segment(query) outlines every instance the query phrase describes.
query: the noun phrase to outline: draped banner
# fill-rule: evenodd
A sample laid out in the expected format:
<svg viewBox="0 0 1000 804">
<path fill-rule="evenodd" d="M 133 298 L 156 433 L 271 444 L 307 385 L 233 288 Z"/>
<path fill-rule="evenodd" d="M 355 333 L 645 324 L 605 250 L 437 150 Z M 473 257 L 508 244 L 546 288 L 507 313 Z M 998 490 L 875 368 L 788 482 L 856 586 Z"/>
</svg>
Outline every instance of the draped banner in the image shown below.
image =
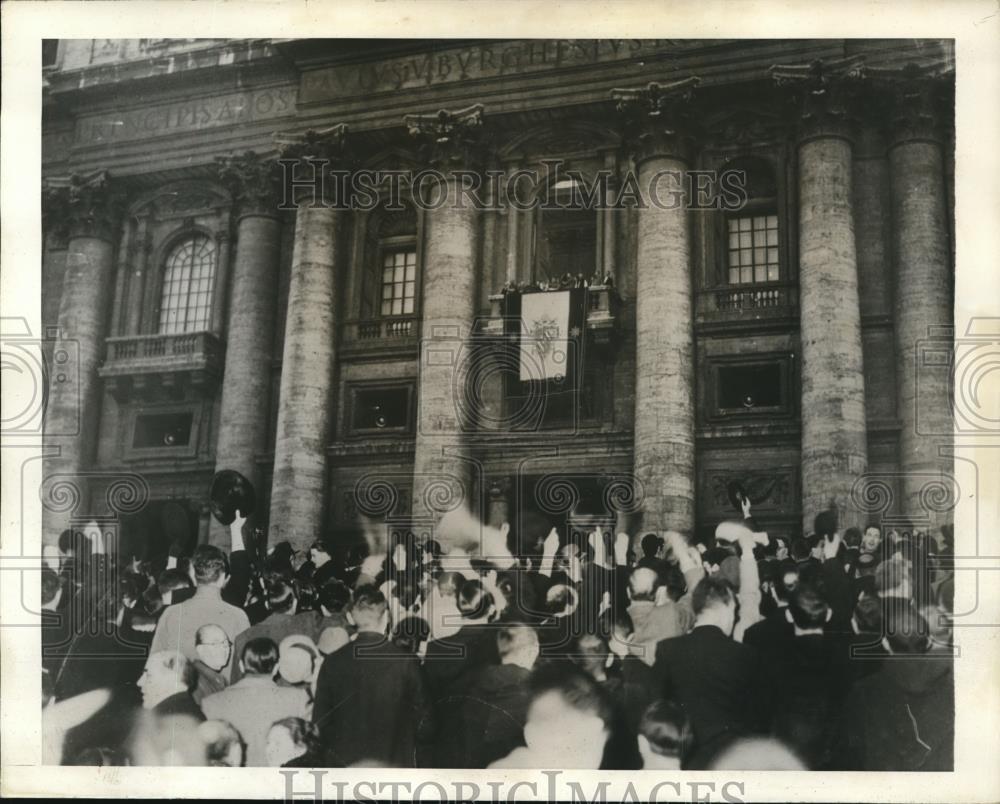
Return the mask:
<svg viewBox="0 0 1000 804">
<path fill-rule="evenodd" d="M 518 334 L 517 358 L 520 382 L 559 382 L 565 391 L 575 386 L 581 361 L 586 311 L 586 288 L 507 294 L 505 315 L 507 319 L 508 332 Z"/>
</svg>

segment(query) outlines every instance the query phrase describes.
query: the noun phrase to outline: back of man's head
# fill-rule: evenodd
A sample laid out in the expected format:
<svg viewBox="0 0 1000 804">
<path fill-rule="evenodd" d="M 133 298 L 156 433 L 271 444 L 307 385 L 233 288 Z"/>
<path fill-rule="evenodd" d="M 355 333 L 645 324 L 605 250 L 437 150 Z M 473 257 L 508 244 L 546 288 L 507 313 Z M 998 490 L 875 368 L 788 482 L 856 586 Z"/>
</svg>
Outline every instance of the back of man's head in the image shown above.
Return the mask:
<svg viewBox="0 0 1000 804">
<path fill-rule="evenodd" d="M 801 536 L 797 536 L 792 541 L 790 547 L 790 557 L 797 562 L 807 561 L 810 557 L 812 546 L 808 538 Z"/>
<path fill-rule="evenodd" d="M 828 620 L 829 608 L 820 584 L 813 582 L 800 584 L 792 595 L 789 604 L 789 612 L 795 625 L 801 630 L 814 630 L 823 627 Z"/>
<path fill-rule="evenodd" d="M 832 509 L 828 509 L 817 514 L 814 518 L 814 526 L 813 531 L 816 536 L 821 537 L 833 536 L 836 533 L 838 525 L 838 515 L 836 510 Z"/>
<path fill-rule="evenodd" d="M 718 576 L 704 576 L 696 586 L 692 594 L 692 604 L 695 615 L 699 615 L 707 610 L 729 606 L 735 599 L 734 590 L 727 580 Z"/>
<path fill-rule="evenodd" d="M 683 709 L 675 702 L 661 699 L 650 704 L 643 713 L 639 725 L 639 735 L 645 738 L 652 753 L 663 757 L 680 760 L 685 759 L 693 742 L 693 731 L 689 720 Z"/>
<path fill-rule="evenodd" d="M 563 663 L 546 666 L 536 671 L 530 682 L 532 706 L 529 710 L 529 720 L 534 716 L 545 717 L 555 715 L 552 720 L 566 723 L 560 712 L 598 718 L 608 731 L 612 718 L 612 704 L 605 692 L 592 677 L 579 668 Z M 551 696 L 558 700 L 555 709 L 538 707 L 540 700 Z M 566 739 L 572 735 L 550 733 L 549 737 L 553 740 Z"/>
<path fill-rule="evenodd" d="M 715 546 L 707 549 L 702 555 L 703 563 L 711 567 L 721 567 L 724 561 L 733 554 L 730 550 L 720 546 Z"/>
<path fill-rule="evenodd" d="M 885 637 L 888 647 L 893 654 L 916 655 L 926 653 L 930 646 L 930 629 L 925 619 L 908 600 L 895 599 L 887 601 L 885 606 L 883 624 Z"/>
<path fill-rule="evenodd" d="M 572 661 L 597 680 L 603 679 L 611 656 L 610 646 L 606 640 L 595 634 L 583 634 L 577 638 L 571 657 Z"/>
<path fill-rule="evenodd" d="M 555 584 L 549 588 L 546 594 L 546 608 L 550 614 L 556 617 L 571 616 L 576 610 L 579 602 L 576 590 L 571 586 L 564 584 Z"/>
<path fill-rule="evenodd" d="M 169 568 L 160 573 L 157 579 L 157 587 L 161 596 L 179 590 L 192 588 L 193 584 L 189 575 L 183 571 L 177 568 Z"/>
<path fill-rule="evenodd" d="M 513 624 L 500 628 L 497 632 L 497 647 L 500 660 L 502 664 L 510 663 L 516 660 L 523 660 L 533 657 L 537 657 L 539 646 L 537 633 L 533 627 L 523 624 Z"/>
<path fill-rule="evenodd" d="M 858 599 L 853 614 L 853 619 L 859 633 L 878 635 L 882 633 L 882 607 L 878 598 L 873 594 L 862 594 Z"/>
<path fill-rule="evenodd" d="M 628 595 L 631 600 L 636 601 L 654 601 L 656 589 L 658 585 L 658 577 L 656 571 L 652 569 L 643 567 L 638 567 L 630 574 L 628 584 Z"/>
<path fill-rule="evenodd" d="M 296 598 L 292 585 L 280 577 L 272 577 L 268 580 L 266 589 L 267 597 L 267 606 L 273 612 L 286 614 L 295 612 Z"/>
<path fill-rule="evenodd" d="M 785 603 L 789 602 L 793 593 L 798 586 L 799 576 L 799 572 L 795 561 L 789 559 L 781 562 L 778 567 L 774 572 L 774 586 L 776 597 L 780 602 Z"/>
<path fill-rule="evenodd" d="M 272 676 L 279 660 L 279 649 L 274 640 L 264 637 L 259 637 L 248 641 L 244 647 L 241 658 L 245 673 L 249 675 L 255 675 Z"/>
<path fill-rule="evenodd" d="M 641 542 L 641 547 L 644 557 L 651 558 L 656 556 L 663 544 L 663 540 L 659 535 L 654 532 L 649 532 L 642 537 Z"/>
<path fill-rule="evenodd" d="M 360 630 L 380 630 L 383 624 L 383 618 L 387 611 L 387 602 L 385 596 L 377 588 L 370 586 L 364 586 L 356 591 L 351 608 L 351 615 Z"/>
<path fill-rule="evenodd" d="M 473 620 L 480 620 L 487 617 L 494 604 L 491 594 L 485 590 L 481 581 L 468 579 L 461 586 L 458 591 L 457 598 L 458 608 L 463 618 Z"/>
<path fill-rule="evenodd" d="M 862 540 L 862 533 L 860 529 L 856 527 L 850 527 L 845 530 L 844 535 L 844 544 L 849 548 L 859 548 Z"/>
<path fill-rule="evenodd" d="M 192 559 L 192 564 L 194 569 L 197 585 L 203 585 L 215 584 L 228 575 L 229 569 L 227 557 L 221 549 L 213 545 L 200 545 L 195 549 Z"/>
<path fill-rule="evenodd" d="M 344 611 L 351 601 L 351 591 L 349 587 L 341 581 L 333 579 L 326 582 L 318 589 L 318 599 L 321 607 L 331 614 L 335 614 Z"/>
</svg>

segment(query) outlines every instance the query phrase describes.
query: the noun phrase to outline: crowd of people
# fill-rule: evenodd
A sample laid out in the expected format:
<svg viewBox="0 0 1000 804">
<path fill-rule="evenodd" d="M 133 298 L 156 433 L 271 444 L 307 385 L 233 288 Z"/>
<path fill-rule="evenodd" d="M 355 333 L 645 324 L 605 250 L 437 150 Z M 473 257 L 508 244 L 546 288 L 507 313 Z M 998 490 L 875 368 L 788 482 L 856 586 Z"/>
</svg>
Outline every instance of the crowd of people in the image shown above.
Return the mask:
<svg viewBox="0 0 1000 804">
<path fill-rule="evenodd" d="M 950 770 L 953 762 L 954 700 L 952 671 L 953 545 L 950 527 L 933 532 L 840 528 L 834 511 L 818 514 L 811 535 L 770 539 L 756 524 L 745 501 L 743 518 L 721 523 L 708 543 L 694 543 L 678 532 L 630 534 L 554 528 L 499 558 L 462 545 L 399 532 L 380 546 L 314 543 L 305 555 L 279 543 L 258 560 L 244 547 L 244 518 L 230 525 L 230 550 L 202 543 L 189 556 L 176 544 L 163 559 L 115 556 L 97 527 L 62 534 L 59 555 L 42 570 L 43 724 L 47 760 L 52 764 L 462 768 Z"/>
</svg>

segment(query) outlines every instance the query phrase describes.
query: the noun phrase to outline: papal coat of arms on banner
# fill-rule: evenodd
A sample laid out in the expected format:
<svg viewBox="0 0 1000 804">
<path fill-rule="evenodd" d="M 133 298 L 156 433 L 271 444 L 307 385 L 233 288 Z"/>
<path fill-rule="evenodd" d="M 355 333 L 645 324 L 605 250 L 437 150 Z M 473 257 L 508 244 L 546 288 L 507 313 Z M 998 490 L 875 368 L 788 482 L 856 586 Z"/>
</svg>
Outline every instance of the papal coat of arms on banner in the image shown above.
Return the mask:
<svg viewBox="0 0 1000 804">
<path fill-rule="evenodd" d="M 521 342 L 519 366 L 519 378 L 522 382 L 536 380 L 559 380 L 567 376 L 568 370 L 567 362 L 572 354 L 569 341 L 579 337 L 580 327 L 571 325 L 573 307 L 572 300 L 572 290 L 525 293 L 521 298 Z"/>
</svg>

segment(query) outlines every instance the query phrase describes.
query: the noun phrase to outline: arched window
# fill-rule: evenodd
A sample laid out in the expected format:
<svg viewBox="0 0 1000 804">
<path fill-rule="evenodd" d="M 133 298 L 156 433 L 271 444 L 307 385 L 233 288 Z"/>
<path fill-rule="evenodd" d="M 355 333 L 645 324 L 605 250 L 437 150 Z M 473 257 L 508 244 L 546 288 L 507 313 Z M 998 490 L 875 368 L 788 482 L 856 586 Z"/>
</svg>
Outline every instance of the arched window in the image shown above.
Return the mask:
<svg viewBox="0 0 1000 804">
<path fill-rule="evenodd" d="M 589 279 L 596 271 L 596 255 L 598 214 L 593 205 L 587 203 L 588 188 L 576 179 L 564 178 L 548 188 L 539 210 L 535 281 L 557 281 L 567 273 L 575 278 L 579 274 Z"/>
<path fill-rule="evenodd" d="M 160 308 L 158 331 L 163 334 L 203 331 L 209 329 L 215 276 L 216 254 L 214 241 L 207 236 L 196 234 L 186 238 L 174 246 L 166 256 Z"/>
<path fill-rule="evenodd" d="M 743 208 L 727 215 L 727 267 L 726 280 L 729 285 L 743 285 L 773 282 L 780 280 L 780 264 L 777 195 L 776 183 L 772 169 L 768 163 L 758 158 L 741 158 L 728 163 L 724 169 L 740 171 L 744 174 L 747 200 Z"/>
<path fill-rule="evenodd" d="M 417 220 L 415 210 L 408 206 L 405 210 L 389 212 L 382 209 L 375 214 L 369 224 L 367 235 L 366 271 L 362 286 L 361 315 L 363 319 L 407 317 L 416 315 L 419 295 L 419 269 L 417 257 Z"/>
</svg>

